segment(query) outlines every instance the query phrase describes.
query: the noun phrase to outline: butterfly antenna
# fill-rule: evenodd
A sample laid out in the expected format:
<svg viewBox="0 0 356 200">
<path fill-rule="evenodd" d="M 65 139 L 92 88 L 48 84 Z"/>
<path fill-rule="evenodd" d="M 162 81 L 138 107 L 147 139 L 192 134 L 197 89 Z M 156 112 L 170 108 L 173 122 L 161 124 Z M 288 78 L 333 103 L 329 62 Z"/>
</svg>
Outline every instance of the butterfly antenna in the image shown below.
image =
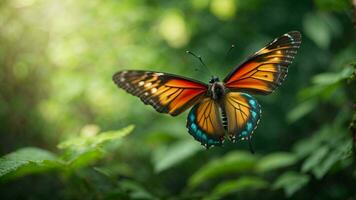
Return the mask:
<svg viewBox="0 0 356 200">
<path fill-rule="evenodd" d="M 252 138 L 248 139 L 249 147 L 251 153 L 254 154 L 255 152 L 253 148 L 251 139 Z"/>
<path fill-rule="evenodd" d="M 199 60 L 201 64 L 205 67 L 210 74 L 213 75 L 213 73 L 211 73 L 211 72 L 207 66 L 205 64 L 202 59 L 200 55 L 198 56 L 192 52 L 190 51 L 186 51 L 186 53 L 191 55 Z"/>
<path fill-rule="evenodd" d="M 233 48 L 235 48 L 235 46 L 233 43 L 227 52 L 225 56 L 225 61 L 227 59 Z"/>
</svg>

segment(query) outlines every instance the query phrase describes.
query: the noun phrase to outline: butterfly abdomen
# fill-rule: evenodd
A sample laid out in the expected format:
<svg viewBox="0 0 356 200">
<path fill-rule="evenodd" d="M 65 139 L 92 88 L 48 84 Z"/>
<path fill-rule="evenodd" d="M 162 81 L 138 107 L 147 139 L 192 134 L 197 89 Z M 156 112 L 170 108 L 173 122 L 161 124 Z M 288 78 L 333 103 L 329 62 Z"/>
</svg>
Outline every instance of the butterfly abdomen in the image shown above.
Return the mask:
<svg viewBox="0 0 356 200">
<path fill-rule="evenodd" d="M 225 111 L 223 109 L 221 112 L 221 117 L 223 126 L 225 130 L 226 131 L 227 131 L 228 125 L 228 123 Z"/>
</svg>

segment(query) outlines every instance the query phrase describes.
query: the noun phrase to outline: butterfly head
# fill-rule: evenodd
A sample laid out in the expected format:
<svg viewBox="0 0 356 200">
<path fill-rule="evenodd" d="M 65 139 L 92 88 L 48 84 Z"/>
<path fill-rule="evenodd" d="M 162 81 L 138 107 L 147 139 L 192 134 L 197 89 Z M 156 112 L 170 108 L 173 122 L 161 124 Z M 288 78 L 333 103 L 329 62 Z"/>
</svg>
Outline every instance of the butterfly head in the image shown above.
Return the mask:
<svg viewBox="0 0 356 200">
<path fill-rule="evenodd" d="M 212 76 L 212 77 L 209 82 L 209 83 L 213 84 L 211 83 L 219 82 L 219 78 L 216 76 Z"/>
<path fill-rule="evenodd" d="M 226 89 L 223 82 L 220 82 L 218 77 L 214 76 L 213 76 L 211 80 L 208 82 L 210 83 L 209 90 L 210 94 L 212 99 L 217 100 L 221 99 L 225 94 L 226 93 Z"/>
</svg>

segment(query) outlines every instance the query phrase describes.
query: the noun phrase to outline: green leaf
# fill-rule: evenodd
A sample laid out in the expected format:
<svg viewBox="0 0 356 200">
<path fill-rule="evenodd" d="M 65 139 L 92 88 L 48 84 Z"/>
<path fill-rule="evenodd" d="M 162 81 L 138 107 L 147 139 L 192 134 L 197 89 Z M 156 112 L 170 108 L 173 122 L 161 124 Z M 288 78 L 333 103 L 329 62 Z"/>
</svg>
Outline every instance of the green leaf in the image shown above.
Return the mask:
<svg viewBox="0 0 356 200">
<path fill-rule="evenodd" d="M 309 182 L 309 176 L 307 175 L 302 174 L 295 172 L 289 171 L 278 177 L 278 178 L 274 183 L 272 187 L 275 189 L 284 189 L 285 193 L 287 197 L 291 197 L 293 194 L 299 190 L 305 185 Z"/>
<path fill-rule="evenodd" d="M 193 155 L 198 152 L 202 150 L 202 146 L 196 145 L 196 142 L 193 140 L 184 140 L 168 146 L 168 147 L 165 146 L 158 149 L 154 155 L 153 160 L 154 164 L 154 168 L 156 172 L 160 172 L 165 170 L 179 163 Z"/>
<path fill-rule="evenodd" d="M 134 176 L 136 173 L 135 169 L 128 163 L 120 162 L 111 162 L 110 164 L 99 166 L 94 167 L 94 171 L 95 170 L 104 175 L 110 178 L 115 179 L 119 176 L 130 177 Z"/>
<path fill-rule="evenodd" d="M 340 153 L 338 152 L 332 151 L 330 155 L 327 156 L 327 158 L 325 158 L 323 162 L 318 165 L 318 166 L 313 168 L 313 174 L 317 177 L 315 178 L 321 179 L 329 170 L 336 162 L 340 160 Z"/>
<path fill-rule="evenodd" d="M 311 138 L 308 138 L 300 141 L 294 145 L 293 150 L 295 153 L 299 158 L 303 158 L 307 156 L 313 152 L 317 148 L 318 148 L 321 142 L 321 139 L 318 134 L 314 134 Z"/>
<path fill-rule="evenodd" d="M 88 165 L 93 162 L 102 158 L 106 154 L 106 150 L 101 147 L 109 147 L 105 144 L 116 142 L 120 142 L 120 139 L 125 136 L 132 132 L 134 126 L 131 125 L 127 127 L 117 131 L 112 131 L 104 132 L 100 134 L 94 136 L 88 137 L 83 137 L 83 136 L 67 140 L 59 144 L 58 148 L 66 150 L 62 157 L 67 163 L 70 168 L 75 169 L 83 167 Z"/>
<path fill-rule="evenodd" d="M 350 151 L 351 143 L 351 141 L 347 140 L 345 141 L 343 141 L 337 142 L 336 147 L 336 149 L 332 149 L 320 162 L 317 166 L 313 167 L 312 171 L 316 178 L 321 179 L 324 175 L 328 173 L 331 168 L 338 162 L 343 161 L 349 159 L 345 154 L 346 152 Z"/>
<path fill-rule="evenodd" d="M 338 137 L 343 136 L 339 134 L 336 135 L 332 133 L 337 133 L 338 131 L 333 130 L 334 128 L 328 124 L 321 127 L 317 131 L 313 133 L 311 137 L 304 139 L 299 142 L 294 146 L 293 150 L 298 157 L 301 158 L 307 157 L 309 155 L 313 154 L 318 151 L 318 150 L 322 145 L 323 144 L 330 142 L 330 138 L 334 138 L 334 140 Z"/>
<path fill-rule="evenodd" d="M 73 169 L 79 168 L 87 165 L 101 158 L 105 155 L 105 151 L 100 147 L 107 142 L 116 140 L 128 134 L 133 130 L 133 125 L 118 131 L 112 131 L 100 134 L 96 136 L 75 138 L 64 142 L 58 145 L 60 148 L 68 150 L 62 156 L 63 160 L 58 159 L 55 155 L 45 150 L 31 147 L 21 149 L 0 158 L 0 178 L 5 177 L 17 177 L 32 173 L 49 170 L 58 167 L 69 167 Z"/>
<path fill-rule="evenodd" d="M 27 147 L 18 150 L 14 152 L 8 154 L 0 158 L 0 179 L 12 178 L 22 176 L 33 173 L 50 170 L 59 166 L 62 164 L 53 153 L 45 150 L 33 147 Z"/>
<path fill-rule="evenodd" d="M 268 182 L 258 177 L 250 176 L 245 176 L 247 177 L 242 177 L 236 180 L 230 181 L 226 181 L 217 185 L 209 196 L 205 198 L 205 200 L 218 199 L 229 194 L 241 191 L 250 190 L 254 190 L 266 188 L 268 186 Z"/>
<path fill-rule="evenodd" d="M 327 146 L 323 146 L 319 148 L 316 151 L 311 154 L 311 156 L 307 158 L 304 162 L 302 166 L 302 172 L 307 172 L 316 167 L 318 167 L 318 166 L 323 159 L 328 153 L 329 152 L 329 148 Z"/>
<path fill-rule="evenodd" d="M 340 88 L 342 81 L 346 80 L 352 75 L 353 71 L 352 67 L 345 67 L 342 71 L 335 73 L 322 73 L 315 76 L 312 78 L 313 85 L 309 87 L 302 90 L 300 91 L 298 95 L 300 99 L 304 100 L 323 97 L 325 99 L 327 99 L 331 97 L 338 88 Z M 308 102 L 312 100 L 307 101 Z"/>
<path fill-rule="evenodd" d="M 227 174 L 242 172 L 253 171 L 257 162 L 257 157 L 249 153 L 240 151 L 234 151 L 219 159 L 210 162 L 197 171 L 195 174 L 193 174 L 188 183 L 191 188 L 193 188 L 206 181 L 212 178 Z"/>
<path fill-rule="evenodd" d="M 309 14 L 308 16 L 307 14 L 303 21 L 304 31 L 307 36 L 319 47 L 324 49 L 328 47 L 331 41 L 332 36 L 331 31 L 329 26 L 325 20 L 321 15 L 313 14 Z"/>
<path fill-rule="evenodd" d="M 335 73 L 330 72 L 328 73 L 322 73 L 318 74 L 313 77 L 312 82 L 317 85 L 330 85 L 335 84 L 346 79 L 352 75 L 353 71 L 351 67 L 347 67 L 345 68 L 339 72 Z"/>
<path fill-rule="evenodd" d="M 117 131 L 110 131 L 101 133 L 95 136 L 89 137 L 83 137 L 83 136 L 71 139 L 68 140 L 63 142 L 58 145 L 58 148 L 63 149 L 74 149 L 91 148 L 95 148 L 107 142 L 119 139 L 127 135 L 133 131 L 134 127 L 133 125 L 128 126 L 128 127 L 121 129 Z"/>
<path fill-rule="evenodd" d="M 155 197 L 150 193 L 142 186 L 138 183 L 134 181 L 128 180 L 123 180 L 119 183 L 121 187 L 121 189 L 129 193 L 130 199 L 139 199 L 152 200 L 156 200 L 159 199 Z"/>
<path fill-rule="evenodd" d="M 320 73 L 322 74 L 315 75 L 312 80 L 312 81 L 314 84 L 323 85 L 327 85 L 334 84 L 341 80 L 342 80 L 343 76 L 342 78 L 339 73 Z"/>
<path fill-rule="evenodd" d="M 304 89 L 299 93 L 299 97 L 300 95 L 301 99 L 305 99 L 318 98 L 326 100 L 327 99 L 331 97 L 332 97 L 332 95 L 340 86 L 339 82 L 335 84 L 325 85 L 314 85 L 305 89 Z"/>
<path fill-rule="evenodd" d="M 285 152 L 276 152 L 278 153 L 273 153 L 263 157 L 263 158 L 259 160 L 257 166 L 256 165 L 256 170 L 259 172 L 265 172 L 281 168 L 286 167 L 292 165 L 297 162 L 297 158 L 294 154 Z"/>
<path fill-rule="evenodd" d="M 316 106 L 317 105 L 315 101 L 314 100 L 310 100 L 302 103 L 297 106 L 290 111 L 287 116 L 287 119 L 289 123 L 292 123 L 300 119 L 312 111 Z"/>
<path fill-rule="evenodd" d="M 104 156 L 106 152 L 101 148 L 87 148 L 89 149 L 84 149 L 80 151 L 70 152 L 71 156 L 66 158 L 67 164 L 70 168 L 75 169 L 81 168 L 87 166 L 92 163 L 100 159 Z"/>
</svg>

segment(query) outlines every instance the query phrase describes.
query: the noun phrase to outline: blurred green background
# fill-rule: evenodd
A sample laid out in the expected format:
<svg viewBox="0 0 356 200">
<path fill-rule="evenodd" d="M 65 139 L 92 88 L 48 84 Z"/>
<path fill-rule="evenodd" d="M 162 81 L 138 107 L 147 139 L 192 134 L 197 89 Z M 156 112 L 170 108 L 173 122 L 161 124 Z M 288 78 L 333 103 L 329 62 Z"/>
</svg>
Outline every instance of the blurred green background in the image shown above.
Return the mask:
<svg viewBox="0 0 356 200">
<path fill-rule="evenodd" d="M 105 1 L 93 0 L 1 0 L 0 8 L 0 156 L 0 199 L 284 199 L 356 199 L 356 180 L 355 143 L 355 104 L 356 86 L 355 82 L 356 44 L 351 0 L 302 0 L 296 1 L 274 0 L 109 0 Z M 247 56 L 261 48 L 271 40 L 291 30 L 299 30 L 303 36 L 302 46 L 289 70 L 288 78 L 277 91 L 267 96 L 256 96 L 262 107 L 263 116 L 253 138 L 256 154 L 251 154 L 245 141 L 234 144 L 226 142 L 223 148 L 212 148 L 207 150 L 190 136 L 185 127 L 186 113 L 176 118 L 157 113 L 134 97 L 117 88 L 112 81 L 112 74 L 123 69 L 157 70 L 194 78 L 207 82 L 210 75 L 202 70 L 198 61 L 184 52 L 189 50 L 201 55 L 212 71 L 222 78 Z M 233 43 L 236 47 L 225 60 L 225 54 Z"/>
</svg>

